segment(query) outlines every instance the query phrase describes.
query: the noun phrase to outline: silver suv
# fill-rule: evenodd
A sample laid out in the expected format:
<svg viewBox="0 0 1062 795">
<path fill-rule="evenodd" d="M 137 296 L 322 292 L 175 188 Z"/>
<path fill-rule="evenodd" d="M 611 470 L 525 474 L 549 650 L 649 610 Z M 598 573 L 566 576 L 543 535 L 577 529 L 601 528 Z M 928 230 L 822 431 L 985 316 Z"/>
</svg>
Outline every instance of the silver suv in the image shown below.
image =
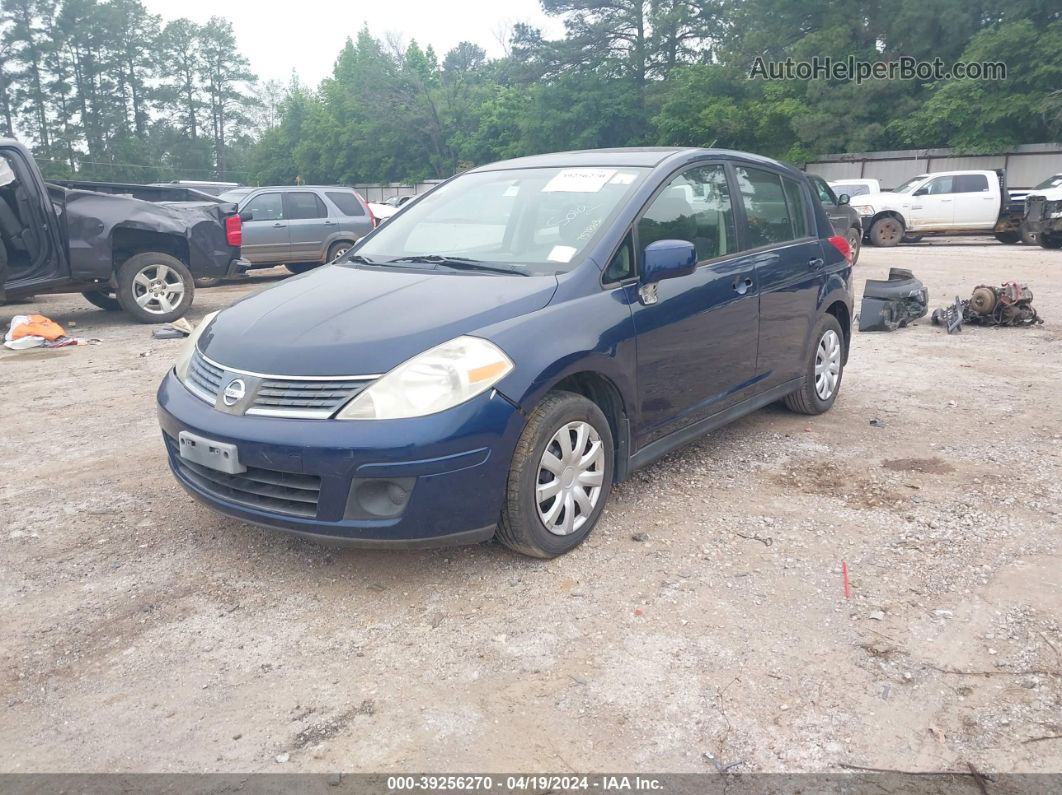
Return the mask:
<svg viewBox="0 0 1062 795">
<path fill-rule="evenodd" d="M 336 186 L 274 186 L 255 188 L 239 188 L 222 193 L 219 198 L 225 201 L 236 202 L 242 215 L 250 214 L 251 220 L 243 222 L 242 256 L 251 263 L 251 267 L 266 267 L 284 264 L 294 273 L 300 273 L 342 256 L 355 242 L 373 229 L 374 219 L 364 199 L 351 188 Z"/>
</svg>

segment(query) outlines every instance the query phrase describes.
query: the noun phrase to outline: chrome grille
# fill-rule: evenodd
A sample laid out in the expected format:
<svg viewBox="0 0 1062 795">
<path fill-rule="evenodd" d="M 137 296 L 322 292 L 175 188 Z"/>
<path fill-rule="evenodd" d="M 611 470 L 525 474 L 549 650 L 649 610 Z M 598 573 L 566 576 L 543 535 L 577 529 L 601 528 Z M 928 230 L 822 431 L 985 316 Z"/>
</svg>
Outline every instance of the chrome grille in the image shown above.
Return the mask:
<svg viewBox="0 0 1062 795">
<path fill-rule="evenodd" d="M 236 475 L 226 474 L 187 460 L 179 455 L 171 439 L 166 438 L 171 452 L 171 459 L 179 473 L 201 491 L 223 500 L 253 508 L 311 518 L 316 518 L 321 482 L 318 476 L 251 467 L 246 472 Z"/>
<path fill-rule="evenodd" d="M 249 396 L 245 414 L 252 415 L 309 419 L 325 419 L 330 417 L 343 405 L 377 379 L 378 375 L 343 377 L 282 376 L 257 374 L 228 368 L 210 361 L 197 348 L 193 353 L 188 373 L 187 385 L 192 392 L 205 401 L 214 404 L 219 394 L 232 379 L 238 377 L 244 380 Z"/>
<path fill-rule="evenodd" d="M 295 380 L 271 378 L 263 380 L 256 391 L 252 407 L 248 409 L 247 414 L 281 414 L 285 416 L 328 417 L 355 395 L 359 393 L 370 383 L 371 379 L 361 381 L 324 379 L 320 380 Z"/>
</svg>

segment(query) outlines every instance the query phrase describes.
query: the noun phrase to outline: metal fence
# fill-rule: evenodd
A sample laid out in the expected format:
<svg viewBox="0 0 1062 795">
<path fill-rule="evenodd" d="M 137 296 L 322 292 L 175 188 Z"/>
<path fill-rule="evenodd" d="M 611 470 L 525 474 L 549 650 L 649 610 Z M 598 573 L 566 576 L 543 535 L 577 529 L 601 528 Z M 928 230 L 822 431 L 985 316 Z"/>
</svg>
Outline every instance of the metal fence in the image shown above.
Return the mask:
<svg viewBox="0 0 1062 795">
<path fill-rule="evenodd" d="M 369 202 L 381 202 L 396 196 L 418 195 L 427 191 L 444 181 L 440 179 L 428 180 L 412 184 L 394 183 L 378 183 L 356 184 L 352 187 L 357 191 Z"/>
<path fill-rule="evenodd" d="M 1008 188 L 1031 188 L 1052 175 L 1062 173 L 1062 143 L 1016 145 L 1008 150 L 990 154 L 965 152 L 953 149 L 908 150 L 824 155 L 805 164 L 805 170 L 829 180 L 864 178 L 879 180 L 883 188 L 893 188 L 915 175 L 942 171 L 1007 169 Z"/>
</svg>

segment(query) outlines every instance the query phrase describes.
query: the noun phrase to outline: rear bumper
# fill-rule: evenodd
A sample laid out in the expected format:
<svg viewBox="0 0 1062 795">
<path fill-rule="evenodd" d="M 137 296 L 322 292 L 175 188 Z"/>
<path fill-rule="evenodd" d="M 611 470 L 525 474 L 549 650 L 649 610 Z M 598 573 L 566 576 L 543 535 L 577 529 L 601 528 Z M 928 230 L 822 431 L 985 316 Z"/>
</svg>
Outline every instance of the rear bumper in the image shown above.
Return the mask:
<svg viewBox="0 0 1062 795">
<path fill-rule="evenodd" d="M 450 410 L 429 417 L 388 421 L 302 420 L 225 414 L 191 394 L 170 371 L 160 387 L 158 413 L 173 477 L 197 500 L 219 512 L 242 521 L 312 537 L 368 546 L 400 548 L 477 542 L 490 537 L 501 512 L 512 454 L 524 423 L 521 414 L 502 396 L 489 392 Z M 190 465 L 180 456 L 178 439 L 183 430 L 220 443 L 237 445 L 239 462 L 249 470 L 232 477 Z M 399 484 L 408 496 L 398 515 L 374 518 L 364 507 L 359 489 L 368 483 L 372 489 L 379 484 Z"/>
<path fill-rule="evenodd" d="M 226 272 L 226 276 L 236 276 L 241 274 L 252 267 L 252 264 L 249 260 L 242 258 L 236 258 L 230 261 L 228 268 Z"/>
</svg>

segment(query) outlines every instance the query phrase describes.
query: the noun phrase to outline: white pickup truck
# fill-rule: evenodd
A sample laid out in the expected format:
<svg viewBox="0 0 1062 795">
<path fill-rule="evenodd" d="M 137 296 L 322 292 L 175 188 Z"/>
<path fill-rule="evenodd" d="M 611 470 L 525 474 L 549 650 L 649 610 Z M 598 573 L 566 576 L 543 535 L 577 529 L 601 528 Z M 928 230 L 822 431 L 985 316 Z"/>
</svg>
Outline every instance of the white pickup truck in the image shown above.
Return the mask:
<svg viewBox="0 0 1062 795">
<path fill-rule="evenodd" d="M 1025 215 L 1022 225 L 1023 239 L 1037 242 L 1045 249 L 1062 249 L 1062 173 L 1051 177 L 1041 183 L 1027 195 L 1025 205 Z"/>
<path fill-rule="evenodd" d="M 919 175 L 910 179 L 891 191 L 859 195 L 851 199 L 851 206 L 861 215 L 867 240 L 878 246 L 895 246 L 905 238 L 909 240 L 928 235 L 955 235 L 992 234 L 1002 243 L 1017 243 L 1021 238 L 1020 229 L 1024 206 L 1021 200 L 1010 195 L 1006 188 L 1005 172 L 1001 171 L 953 171 Z"/>
</svg>

